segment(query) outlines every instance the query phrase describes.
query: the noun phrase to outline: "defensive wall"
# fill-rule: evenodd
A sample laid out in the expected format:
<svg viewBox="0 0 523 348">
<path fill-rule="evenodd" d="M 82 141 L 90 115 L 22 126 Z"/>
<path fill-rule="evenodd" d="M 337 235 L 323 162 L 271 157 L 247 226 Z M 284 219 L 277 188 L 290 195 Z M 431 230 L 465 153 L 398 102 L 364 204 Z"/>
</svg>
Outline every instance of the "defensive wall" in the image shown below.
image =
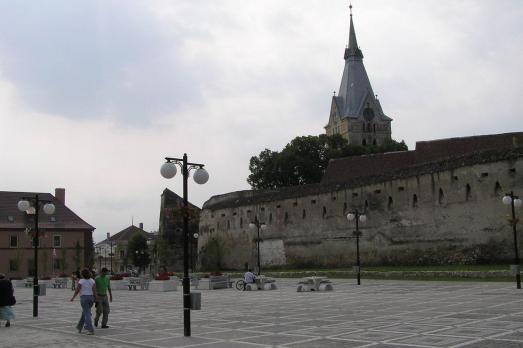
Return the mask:
<svg viewBox="0 0 523 348">
<path fill-rule="evenodd" d="M 219 238 L 224 250 L 222 263 L 223 267 L 241 269 L 247 264 L 254 266 L 256 262 L 256 230 L 249 229 L 249 223 L 257 219 L 267 225 L 267 229 L 261 232 L 260 252 L 262 265 L 349 267 L 355 263 L 356 244 L 352 234 L 356 225 L 346 220 L 346 214 L 355 209 L 367 212 L 367 222 L 361 224 L 360 254 L 363 264 L 424 264 L 510 262 L 514 254 L 512 229 L 507 220 L 509 211 L 501 202 L 502 195 L 510 191 L 523 196 L 523 133 L 502 134 L 417 142 L 417 150 L 331 160 L 321 183 L 266 191 L 240 191 L 212 197 L 204 204 L 200 219 L 198 249 L 204 247 L 211 238 Z"/>
</svg>

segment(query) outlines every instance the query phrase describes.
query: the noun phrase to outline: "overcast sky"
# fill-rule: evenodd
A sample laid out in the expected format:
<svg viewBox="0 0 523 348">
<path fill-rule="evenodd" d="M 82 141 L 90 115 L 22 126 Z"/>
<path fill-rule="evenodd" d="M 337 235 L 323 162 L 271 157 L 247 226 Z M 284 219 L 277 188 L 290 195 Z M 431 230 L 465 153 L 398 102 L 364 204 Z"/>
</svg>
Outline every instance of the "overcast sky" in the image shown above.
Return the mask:
<svg viewBox="0 0 523 348">
<path fill-rule="evenodd" d="M 339 89 L 344 64 L 343 55 L 348 39 L 348 0 L 182 1 L 84 1 L 54 0 L 44 1 L 0 1 L 0 190 L 53 192 L 55 187 L 66 188 L 66 205 L 96 228 L 94 239 L 99 242 L 107 232 L 116 233 L 132 224 L 142 222 L 146 231 L 158 230 L 160 195 L 166 187 L 181 195 L 182 178 L 164 180 L 158 172 L 165 156 L 181 157 L 185 151 L 191 161 L 205 164 L 211 179 L 203 187 L 189 181 L 189 200 L 199 206 L 213 195 L 250 188 L 246 182 L 249 158 L 266 148 L 279 150 L 295 136 L 320 134 L 328 120 L 332 92 Z M 404 141 L 413 149 L 416 141 L 523 130 L 521 103 L 523 99 L 523 1 L 389 0 L 353 0 L 355 30 L 369 78 L 386 114 L 392 118 L 392 137 Z"/>
</svg>

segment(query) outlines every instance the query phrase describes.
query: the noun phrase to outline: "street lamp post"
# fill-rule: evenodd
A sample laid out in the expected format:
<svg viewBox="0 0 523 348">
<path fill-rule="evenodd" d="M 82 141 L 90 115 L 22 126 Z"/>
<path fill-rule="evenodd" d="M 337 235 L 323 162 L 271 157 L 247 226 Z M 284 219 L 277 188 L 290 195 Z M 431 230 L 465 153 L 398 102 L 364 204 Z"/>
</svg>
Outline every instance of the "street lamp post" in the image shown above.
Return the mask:
<svg viewBox="0 0 523 348">
<path fill-rule="evenodd" d="M 33 289 L 33 317 L 38 317 L 38 298 L 39 294 L 38 273 L 38 255 L 39 233 L 39 227 L 38 223 L 40 206 L 44 202 L 43 211 L 48 215 L 55 213 L 55 208 L 54 204 L 47 200 L 40 200 L 38 193 L 33 197 L 23 197 L 17 204 L 19 210 L 28 214 L 35 214 L 33 244 L 34 250 L 34 266 Z"/>
<path fill-rule="evenodd" d="M 519 267 L 520 263 L 518 248 L 518 242 L 517 235 L 516 226 L 519 220 L 516 217 L 515 208 L 520 208 L 522 205 L 522 200 L 511 191 L 510 193 L 506 193 L 502 200 L 503 204 L 511 206 L 511 219 L 509 219 L 510 224 L 512 225 L 514 242 L 515 256 L 514 260 L 515 264 L 516 281 L 517 289 L 521 289 L 521 284 L 520 271 Z"/>
<path fill-rule="evenodd" d="M 361 284 L 360 267 L 360 262 L 359 243 L 359 239 L 361 235 L 361 231 L 359 231 L 359 222 L 363 223 L 366 222 L 367 216 L 366 218 L 365 212 L 359 212 L 357 209 L 353 211 L 348 213 L 347 216 L 348 221 L 352 221 L 355 220 L 355 224 L 356 229 L 353 233 L 353 235 L 356 239 L 356 248 L 357 260 L 356 258 L 357 284 L 359 285 Z"/>
<path fill-rule="evenodd" d="M 257 262 L 258 270 L 257 274 L 260 275 L 261 273 L 261 265 L 260 244 L 260 230 L 265 231 L 267 227 L 266 223 L 261 223 L 255 215 L 255 221 L 249 224 L 249 228 L 252 229 L 256 228 L 257 230 Z"/>
<path fill-rule="evenodd" d="M 107 234 L 107 240 L 109 241 L 110 245 L 110 254 L 109 252 L 110 260 L 110 269 L 111 269 L 110 273 L 113 274 L 113 242 L 110 237 L 110 233 L 108 231 Z"/>
<path fill-rule="evenodd" d="M 162 166 L 160 172 L 163 177 L 169 179 L 175 177 L 177 170 L 176 165 L 181 167 L 183 179 L 183 242 L 184 246 L 183 261 L 184 275 L 182 284 L 183 290 L 184 322 L 184 336 L 191 336 L 190 313 L 191 301 L 190 296 L 190 282 L 188 268 L 189 261 L 188 248 L 189 244 L 188 227 L 188 222 L 189 218 L 188 213 L 188 183 L 187 183 L 190 170 L 196 169 L 193 175 L 194 181 L 198 184 L 205 184 L 209 178 L 208 172 L 203 168 L 205 164 L 189 163 L 186 154 L 184 154 L 182 159 L 177 158 L 165 157 L 166 161 Z"/>
</svg>

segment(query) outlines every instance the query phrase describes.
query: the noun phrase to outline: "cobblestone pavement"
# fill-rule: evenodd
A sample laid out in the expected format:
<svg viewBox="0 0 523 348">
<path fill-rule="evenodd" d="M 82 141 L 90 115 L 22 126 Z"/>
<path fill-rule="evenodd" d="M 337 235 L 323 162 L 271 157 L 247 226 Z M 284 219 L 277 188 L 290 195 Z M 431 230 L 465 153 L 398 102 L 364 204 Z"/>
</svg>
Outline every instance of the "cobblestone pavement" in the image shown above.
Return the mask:
<svg viewBox="0 0 523 348">
<path fill-rule="evenodd" d="M 74 327 L 80 315 L 80 301 L 69 302 L 72 292 L 66 289 L 47 289 L 47 296 L 40 298 L 39 318 L 33 319 L 31 289 L 15 289 L 18 303 L 15 307 L 17 319 L 10 328 L 0 327 L 0 347 L 12 348 L 25 347 L 205 347 L 253 348 L 258 347 L 370 347 L 377 348 L 410 347 L 502 347 L 506 348 L 523 347 L 523 290 L 517 290 L 514 283 L 422 282 L 363 280 L 361 286 L 355 285 L 353 280 L 334 280 L 334 291 L 296 293 L 296 279 L 277 279 L 278 290 L 242 292 L 232 289 L 202 291 L 202 310 L 192 311 L 192 337 L 183 337 L 182 291 L 163 293 L 144 291 L 115 291 L 108 329 L 97 329 L 94 336 L 78 334 Z"/>
</svg>

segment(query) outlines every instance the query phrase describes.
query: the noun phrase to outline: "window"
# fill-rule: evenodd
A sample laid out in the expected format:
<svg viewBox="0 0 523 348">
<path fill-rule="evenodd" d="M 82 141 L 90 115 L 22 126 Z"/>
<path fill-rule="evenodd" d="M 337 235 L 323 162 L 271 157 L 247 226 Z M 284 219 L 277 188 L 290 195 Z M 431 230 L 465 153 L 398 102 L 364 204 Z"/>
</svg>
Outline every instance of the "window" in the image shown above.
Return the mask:
<svg viewBox="0 0 523 348">
<path fill-rule="evenodd" d="M 124 250 L 120 250 L 120 257 L 122 260 L 125 256 L 125 251 Z"/>
<path fill-rule="evenodd" d="M 11 248 L 17 248 L 18 246 L 18 237 L 15 235 L 11 235 L 10 237 L 9 235 L 10 242 L 9 244 Z"/>
<path fill-rule="evenodd" d="M 305 219 L 306 217 L 306 211 L 307 210 L 303 209 L 302 214 L 302 219 Z"/>
<path fill-rule="evenodd" d="M 440 205 L 444 204 L 444 193 L 441 187 L 439 190 L 438 201 L 438 202 Z"/>
<path fill-rule="evenodd" d="M 502 192 L 502 188 L 499 182 L 497 182 L 495 183 L 495 187 L 494 191 L 496 192 L 494 192 L 496 196 L 501 196 Z"/>
<path fill-rule="evenodd" d="M 465 196 L 466 201 L 470 200 L 471 196 L 471 187 L 468 183 L 466 186 L 466 198 Z"/>
<path fill-rule="evenodd" d="M 16 260 L 12 259 L 10 260 L 9 261 L 9 272 L 14 272 L 18 271 L 18 262 Z"/>
<path fill-rule="evenodd" d="M 53 271 L 58 270 L 62 269 L 61 268 L 61 259 L 55 258 L 53 260 Z"/>
<path fill-rule="evenodd" d="M 393 199 L 390 195 L 388 198 L 388 209 L 391 210 L 393 206 Z"/>
<path fill-rule="evenodd" d="M 240 221 L 240 228 L 244 227 L 243 226 L 243 219 L 241 216 Z"/>
<path fill-rule="evenodd" d="M 284 221 L 285 226 L 288 222 L 289 218 L 289 217 L 287 212 L 285 212 Z"/>
<path fill-rule="evenodd" d="M 414 194 L 412 198 L 412 207 L 415 208 L 418 206 L 418 199 L 416 194 Z"/>
<path fill-rule="evenodd" d="M 344 202 L 343 207 L 343 212 L 344 216 L 347 210 L 347 204 L 348 203 Z"/>
<path fill-rule="evenodd" d="M 35 245 L 34 244 L 34 238 L 31 238 L 31 246 L 33 249 Z M 39 238 L 38 241 L 38 247 L 41 247 L 41 238 Z"/>
<path fill-rule="evenodd" d="M 60 248 L 62 243 L 61 244 L 62 240 L 61 235 L 54 235 L 53 238 L 53 247 L 56 248 Z"/>
<path fill-rule="evenodd" d="M 323 208 L 322 217 L 325 218 L 327 213 L 326 207 L 324 206 Z"/>
</svg>

